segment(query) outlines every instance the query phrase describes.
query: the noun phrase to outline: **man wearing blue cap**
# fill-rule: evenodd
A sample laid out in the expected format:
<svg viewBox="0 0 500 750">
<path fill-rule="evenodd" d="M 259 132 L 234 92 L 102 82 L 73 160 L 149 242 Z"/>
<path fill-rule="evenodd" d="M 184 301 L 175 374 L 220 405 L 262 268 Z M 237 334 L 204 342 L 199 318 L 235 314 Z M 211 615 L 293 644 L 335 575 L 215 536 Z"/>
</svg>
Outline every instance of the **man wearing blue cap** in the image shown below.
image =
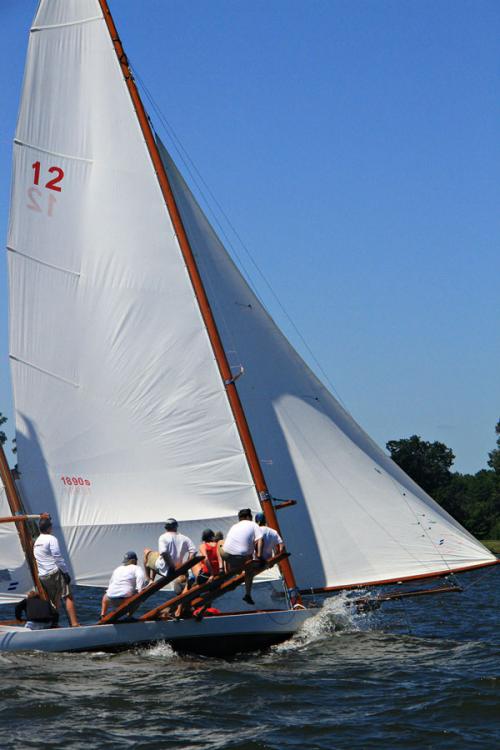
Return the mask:
<svg viewBox="0 0 500 750">
<path fill-rule="evenodd" d="M 101 619 L 105 616 L 109 607 L 115 609 L 127 599 L 144 588 L 148 582 L 142 568 L 137 565 L 137 554 L 133 551 L 129 551 L 125 553 L 122 564 L 115 569 L 112 573 L 108 587 L 102 599 L 101 614 Z M 129 615 L 134 610 L 130 609 Z"/>
</svg>

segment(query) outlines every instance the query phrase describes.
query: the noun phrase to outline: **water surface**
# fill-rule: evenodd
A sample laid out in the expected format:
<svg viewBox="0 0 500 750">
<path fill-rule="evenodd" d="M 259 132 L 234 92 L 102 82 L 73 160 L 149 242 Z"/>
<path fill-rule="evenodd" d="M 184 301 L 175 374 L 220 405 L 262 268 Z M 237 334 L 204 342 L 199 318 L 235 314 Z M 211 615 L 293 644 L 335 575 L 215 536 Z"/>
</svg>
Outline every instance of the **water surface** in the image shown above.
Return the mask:
<svg viewBox="0 0 500 750">
<path fill-rule="evenodd" d="M 262 653 L 228 661 L 176 655 L 165 645 L 118 654 L 57 654 L 25 653 L 0 655 L 1 702 L 0 706 L 1 749 L 26 748 L 181 748 L 187 750 L 282 750 L 292 748 L 409 750 L 430 748 L 495 750 L 500 747 L 500 639 L 497 626 L 500 601 L 500 570 L 489 570 L 461 576 L 466 592 L 393 602 L 370 614 L 355 614 L 345 593 L 326 602 L 322 611 L 293 640 Z M 80 615 L 95 611 L 96 593 L 79 592 Z"/>
</svg>

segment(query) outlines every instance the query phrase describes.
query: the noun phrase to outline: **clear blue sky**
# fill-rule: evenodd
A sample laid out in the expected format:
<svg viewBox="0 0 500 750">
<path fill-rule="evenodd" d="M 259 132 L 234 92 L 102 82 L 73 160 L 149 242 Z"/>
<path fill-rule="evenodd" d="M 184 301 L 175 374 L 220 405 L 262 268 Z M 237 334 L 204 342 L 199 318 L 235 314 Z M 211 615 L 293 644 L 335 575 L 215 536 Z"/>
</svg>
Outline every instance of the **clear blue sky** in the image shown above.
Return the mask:
<svg viewBox="0 0 500 750">
<path fill-rule="evenodd" d="M 378 0 L 253 0 L 249 2 L 230 0 L 109 0 L 119 31 L 130 59 L 331 380 L 344 405 L 379 444 L 418 433 L 426 440 L 443 440 L 456 454 L 455 470 L 474 472 L 486 466 L 487 454 L 495 445 L 494 425 L 500 416 L 500 345 L 498 181 L 499 150 L 497 73 L 500 3 L 487 0 Z M 6 237 L 10 183 L 11 151 L 29 26 L 37 3 L 33 0 L 2 0 L 0 7 L 0 232 Z M 3 253 L 0 262 L 0 408 L 13 422 L 8 369 L 6 262 Z M 274 316 L 309 363 L 311 357 L 260 281 L 256 285 Z"/>
</svg>

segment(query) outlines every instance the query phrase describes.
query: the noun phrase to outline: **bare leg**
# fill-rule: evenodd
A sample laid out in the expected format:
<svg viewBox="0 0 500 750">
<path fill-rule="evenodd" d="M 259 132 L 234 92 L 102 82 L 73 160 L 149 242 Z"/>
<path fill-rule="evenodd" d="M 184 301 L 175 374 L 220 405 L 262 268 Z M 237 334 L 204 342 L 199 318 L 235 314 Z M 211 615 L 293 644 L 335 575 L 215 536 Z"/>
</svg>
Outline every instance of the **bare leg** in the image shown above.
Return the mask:
<svg viewBox="0 0 500 750">
<path fill-rule="evenodd" d="M 157 571 L 154 569 L 148 566 L 147 562 L 149 555 L 152 550 L 148 548 L 144 548 L 143 560 L 146 576 L 149 582 L 153 582 L 155 579 Z"/>
<path fill-rule="evenodd" d="M 67 614 L 69 620 L 72 627 L 78 626 L 79 624 L 76 612 L 76 608 L 73 600 L 71 595 L 66 597 L 64 601 Z"/>
<path fill-rule="evenodd" d="M 104 594 L 102 598 L 101 607 L 101 612 L 100 617 L 101 619 L 106 615 L 108 607 L 108 599 L 106 594 Z"/>
</svg>

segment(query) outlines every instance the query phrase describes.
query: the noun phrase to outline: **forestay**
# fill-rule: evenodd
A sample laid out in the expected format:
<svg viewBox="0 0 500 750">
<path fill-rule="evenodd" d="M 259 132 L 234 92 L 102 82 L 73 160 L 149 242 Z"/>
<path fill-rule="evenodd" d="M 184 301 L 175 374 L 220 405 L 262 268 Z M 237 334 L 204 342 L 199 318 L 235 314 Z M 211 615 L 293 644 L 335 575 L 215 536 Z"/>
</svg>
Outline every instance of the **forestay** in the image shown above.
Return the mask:
<svg viewBox="0 0 500 750">
<path fill-rule="evenodd" d="M 19 461 L 24 500 L 31 510 L 50 512 L 79 584 L 104 585 L 125 550 L 155 546 L 165 518 L 173 515 L 196 543 L 204 526 L 227 529 L 239 507 L 258 508 L 257 496 L 217 366 L 152 164 L 97 0 L 42 0 L 31 31 L 23 92 L 15 139 L 12 202 L 8 243 L 10 286 L 10 340 Z"/>
<path fill-rule="evenodd" d="M 308 368 L 271 319 L 240 274 L 202 212 L 165 149 L 162 145 L 161 152 L 191 244 L 196 250 L 198 263 L 225 346 L 235 368 L 243 364 L 245 375 L 238 380 L 238 388 L 270 489 L 277 498 L 297 498 L 298 505 L 280 514 L 280 523 L 290 551 L 298 584 L 303 588 L 331 587 L 412 577 L 494 561 L 494 556 L 413 482 L 363 431 Z"/>
<path fill-rule="evenodd" d="M 20 542 L 15 523 L 0 523 L 0 604 L 4 604 L 19 601 L 32 586 L 32 580 Z M 7 517 L 12 515 L 7 499 L 4 487 L 0 479 L 0 517 Z"/>
</svg>

